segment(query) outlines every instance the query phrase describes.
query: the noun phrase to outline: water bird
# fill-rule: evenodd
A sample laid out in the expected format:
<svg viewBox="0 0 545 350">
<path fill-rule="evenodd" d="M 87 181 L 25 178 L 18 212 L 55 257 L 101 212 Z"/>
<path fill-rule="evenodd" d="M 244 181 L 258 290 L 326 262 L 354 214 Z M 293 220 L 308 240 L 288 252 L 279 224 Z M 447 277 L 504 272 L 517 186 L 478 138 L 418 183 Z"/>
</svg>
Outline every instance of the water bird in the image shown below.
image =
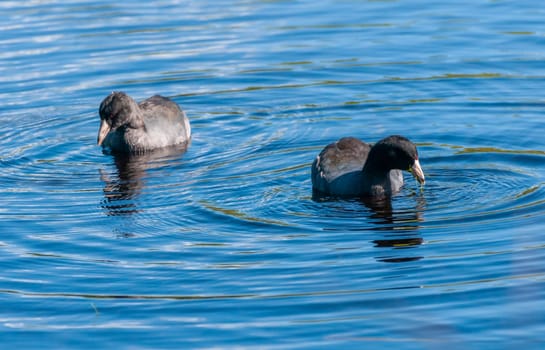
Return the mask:
<svg viewBox="0 0 545 350">
<path fill-rule="evenodd" d="M 326 146 L 314 160 L 311 169 L 312 184 L 313 190 L 322 194 L 343 197 L 388 197 L 399 191 L 403 184 L 403 170 L 409 171 L 421 185 L 425 183 L 425 177 L 419 161 L 417 149 L 414 143 L 402 136 L 393 135 L 380 140 L 372 146 L 354 137 L 345 137 Z"/>
<path fill-rule="evenodd" d="M 109 149 L 114 152 L 129 153 L 140 153 L 160 148 L 188 143 L 192 134 L 189 121 L 184 111 L 173 101 L 163 96 L 155 95 L 138 103 L 124 92 L 113 92 L 102 101 L 99 108 L 100 124 L 97 140 L 97 144 Z"/>
</svg>

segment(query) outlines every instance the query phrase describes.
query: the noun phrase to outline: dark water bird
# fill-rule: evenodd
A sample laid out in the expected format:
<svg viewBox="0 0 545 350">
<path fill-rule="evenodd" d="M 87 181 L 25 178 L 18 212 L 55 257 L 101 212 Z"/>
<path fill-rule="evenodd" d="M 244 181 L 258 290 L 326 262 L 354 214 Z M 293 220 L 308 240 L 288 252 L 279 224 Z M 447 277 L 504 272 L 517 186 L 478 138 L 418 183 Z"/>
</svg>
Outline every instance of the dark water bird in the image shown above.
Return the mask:
<svg viewBox="0 0 545 350">
<path fill-rule="evenodd" d="M 103 100 L 99 108 L 99 112 L 101 121 L 97 139 L 97 144 L 109 149 L 114 152 L 131 153 L 140 153 L 160 148 L 177 145 L 188 142 L 191 136 L 191 130 L 188 118 L 183 110 L 174 102 L 168 98 L 157 95 L 151 97 L 137 104 L 131 97 L 122 92 L 113 92 Z"/>
<path fill-rule="evenodd" d="M 399 191 L 403 184 L 403 170 L 410 171 L 420 184 L 424 184 L 425 177 L 419 162 L 416 146 L 404 136 L 392 135 L 381 140 L 372 146 L 354 137 L 345 137 L 325 147 L 313 162 L 311 172 L 313 189 L 323 194 L 344 197 L 388 197 Z"/>
</svg>

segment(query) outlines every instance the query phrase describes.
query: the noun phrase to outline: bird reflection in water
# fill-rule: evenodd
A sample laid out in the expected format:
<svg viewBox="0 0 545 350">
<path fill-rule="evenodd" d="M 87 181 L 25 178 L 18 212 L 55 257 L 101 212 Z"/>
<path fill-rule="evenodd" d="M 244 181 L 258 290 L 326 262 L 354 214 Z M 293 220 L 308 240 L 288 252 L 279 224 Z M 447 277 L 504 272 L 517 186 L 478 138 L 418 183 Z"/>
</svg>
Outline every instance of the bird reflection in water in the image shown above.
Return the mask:
<svg viewBox="0 0 545 350">
<path fill-rule="evenodd" d="M 392 205 L 392 201 L 391 197 L 381 198 L 366 197 L 359 199 L 360 203 L 370 210 L 369 222 L 375 226 L 370 228 L 374 232 L 382 234 L 382 236 L 371 241 L 376 248 L 387 248 L 390 255 L 381 255 L 376 257 L 377 261 L 396 263 L 414 261 L 422 259 L 422 256 L 414 255 L 414 249 L 421 245 L 424 241 L 419 232 L 421 222 L 423 221 L 422 214 L 426 206 L 425 198 L 420 194 L 415 194 L 413 198 L 415 199 L 415 205 L 412 209 L 394 210 Z M 313 191 L 313 200 L 321 202 L 326 201 L 339 200 L 339 198 L 326 195 Z M 369 226 L 361 229 L 364 230 L 369 230 Z"/>
<path fill-rule="evenodd" d="M 409 251 L 406 249 L 415 248 L 422 244 L 424 241 L 419 232 L 419 225 L 422 220 L 421 214 L 425 206 L 425 199 L 421 196 L 416 196 L 416 206 L 410 210 L 398 211 L 393 210 L 391 199 L 389 198 L 377 200 L 369 199 L 362 199 L 363 204 L 373 211 L 371 215 L 372 222 L 379 226 L 372 230 L 384 233 L 384 237 L 372 241 L 377 248 L 390 248 L 389 252 L 393 252 L 392 247 L 398 254 L 377 257 L 377 260 L 384 262 L 404 262 L 420 260 L 422 256 L 408 256 Z M 409 252 L 414 252 L 414 249 Z"/>
<path fill-rule="evenodd" d="M 113 177 L 101 169 L 100 174 L 101 179 L 105 184 L 103 189 L 104 199 L 101 206 L 106 210 L 107 215 L 113 216 L 126 215 L 131 215 L 140 212 L 135 199 L 138 197 L 145 185 L 145 176 L 147 171 L 165 166 L 178 158 L 186 152 L 187 148 L 187 144 L 183 144 L 140 154 L 120 153 L 111 154 L 113 158 L 117 170 Z"/>
</svg>

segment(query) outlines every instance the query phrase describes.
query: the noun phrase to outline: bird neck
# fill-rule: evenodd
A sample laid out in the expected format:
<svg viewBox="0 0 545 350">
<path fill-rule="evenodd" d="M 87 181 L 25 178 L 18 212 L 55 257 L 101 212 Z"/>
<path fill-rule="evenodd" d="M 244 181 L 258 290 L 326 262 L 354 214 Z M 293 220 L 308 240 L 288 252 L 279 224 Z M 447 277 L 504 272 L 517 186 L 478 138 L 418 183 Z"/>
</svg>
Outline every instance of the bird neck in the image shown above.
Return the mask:
<svg viewBox="0 0 545 350">
<path fill-rule="evenodd" d="M 391 165 L 388 157 L 384 154 L 380 154 L 380 152 L 376 147 L 372 147 L 362 170 L 364 173 L 375 174 L 382 174 L 387 173 L 392 169 L 392 165 Z"/>
<path fill-rule="evenodd" d="M 367 192 L 377 196 L 389 194 L 391 186 L 390 179 L 390 172 L 392 169 L 392 165 L 388 162 L 389 158 L 385 157 L 384 152 L 377 152 L 377 149 L 372 148 L 362 170 L 363 180 L 363 186 Z"/>
<path fill-rule="evenodd" d="M 145 129 L 145 125 L 143 113 L 141 112 L 139 108 L 132 111 L 130 120 L 129 121 L 126 125 L 127 125 L 127 128 L 134 129 Z"/>
</svg>

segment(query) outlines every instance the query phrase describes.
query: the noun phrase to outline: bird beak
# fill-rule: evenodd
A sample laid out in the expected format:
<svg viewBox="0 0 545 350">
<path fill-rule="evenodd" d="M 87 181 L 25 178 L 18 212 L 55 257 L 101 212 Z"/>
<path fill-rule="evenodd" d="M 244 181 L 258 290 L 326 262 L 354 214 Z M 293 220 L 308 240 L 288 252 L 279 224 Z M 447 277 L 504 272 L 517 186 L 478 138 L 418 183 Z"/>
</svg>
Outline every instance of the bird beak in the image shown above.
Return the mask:
<svg viewBox="0 0 545 350">
<path fill-rule="evenodd" d="M 424 173 L 421 167 L 418 159 L 416 160 L 415 160 L 414 164 L 409 170 L 411 173 L 419 183 L 423 185 L 425 182 L 425 178 Z"/>
<path fill-rule="evenodd" d="M 104 120 L 101 120 L 100 126 L 97 139 L 97 145 L 100 146 L 103 142 L 106 137 L 110 131 L 111 130 L 111 126 Z"/>
</svg>

